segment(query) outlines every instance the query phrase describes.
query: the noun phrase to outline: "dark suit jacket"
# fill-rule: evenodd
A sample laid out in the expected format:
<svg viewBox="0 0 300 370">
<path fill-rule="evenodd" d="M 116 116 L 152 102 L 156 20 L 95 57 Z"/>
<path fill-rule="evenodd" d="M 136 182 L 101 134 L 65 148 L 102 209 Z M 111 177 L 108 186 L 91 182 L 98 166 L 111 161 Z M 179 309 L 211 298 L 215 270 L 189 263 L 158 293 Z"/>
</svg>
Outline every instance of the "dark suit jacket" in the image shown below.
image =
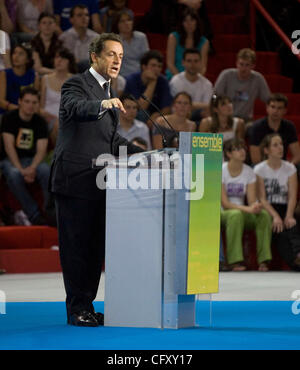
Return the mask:
<svg viewBox="0 0 300 370">
<path fill-rule="evenodd" d="M 82 74 L 75 75 L 65 82 L 61 91 L 61 99 L 59 115 L 59 133 L 53 162 L 51 168 L 49 187 L 51 192 L 86 199 L 100 199 L 103 195 L 96 185 L 96 178 L 98 171 L 92 168 L 92 159 L 96 159 L 100 154 L 109 153 L 117 156 L 119 151 L 118 149 L 120 145 L 126 145 L 128 149 L 129 154 L 142 151 L 141 149 L 131 144 L 117 133 L 118 115 L 118 110 L 112 109 L 106 111 L 99 120 L 100 105 L 102 100 L 108 99 L 104 91 L 91 73 L 87 70 Z"/>
</svg>

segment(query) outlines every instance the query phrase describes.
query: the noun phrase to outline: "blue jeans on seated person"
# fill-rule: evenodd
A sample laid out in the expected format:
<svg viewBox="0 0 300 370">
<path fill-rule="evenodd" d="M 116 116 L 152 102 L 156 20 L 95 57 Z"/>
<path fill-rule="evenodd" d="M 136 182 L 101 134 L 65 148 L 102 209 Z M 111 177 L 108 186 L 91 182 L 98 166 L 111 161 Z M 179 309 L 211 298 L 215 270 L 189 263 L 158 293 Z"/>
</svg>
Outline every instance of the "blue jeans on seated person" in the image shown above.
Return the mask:
<svg viewBox="0 0 300 370">
<path fill-rule="evenodd" d="M 33 198 L 30 193 L 27 187 L 23 176 L 17 168 L 6 158 L 0 162 L 0 167 L 5 178 L 8 186 L 10 190 L 14 195 L 16 199 L 20 202 L 23 210 L 31 222 L 33 220 L 40 215 L 40 211 L 37 202 Z M 48 181 L 50 173 L 50 169 L 48 164 L 44 163 L 40 163 L 36 169 L 36 180 L 40 185 L 42 189 L 43 193 L 44 201 L 44 206 L 47 204 L 49 195 L 48 190 Z M 26 157 L 24 158 L 20 158 L 20 162 L 23 168 L 28 167 L 32 162 L 32 157 Z"/>
</svg>

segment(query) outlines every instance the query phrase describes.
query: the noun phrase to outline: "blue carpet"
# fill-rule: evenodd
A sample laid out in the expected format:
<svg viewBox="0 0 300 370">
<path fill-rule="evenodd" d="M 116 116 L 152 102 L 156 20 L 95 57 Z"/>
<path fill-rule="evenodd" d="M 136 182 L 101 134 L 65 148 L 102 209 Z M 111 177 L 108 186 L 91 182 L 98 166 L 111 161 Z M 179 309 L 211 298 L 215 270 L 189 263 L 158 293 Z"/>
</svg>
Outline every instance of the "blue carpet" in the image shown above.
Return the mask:
<svg viewBox="0 0 300 370">
<path fill-rule="evenodd" d="M 116 350 L 189 350 L 208 349 L 212 350 L 239 349 L 263 350 L 274 349 L 300 349 L 300 315 L 292 314 L 292 301 L 244 301 L 240 302 L 232 301 L 221 302 L 217 301 L 212 303 L 212 327 L 209 322 L 209 302 L 199 301 L 197 305 L 197 321 L 200 326 L 195 328 L 174 330 L 100 327 L 96 328 L 82 328 L 66 325 L 65 306 L 64 302 L 6 303 L 6 314 L 0 314 L 0 349 L 27 350 L 33 349 L 38 350 L 76 350 L 80 349 L 91 350 L 95 349 Z M 95 302 L 96 311 L 103 311 L 103 302 Z"/>
</svg>

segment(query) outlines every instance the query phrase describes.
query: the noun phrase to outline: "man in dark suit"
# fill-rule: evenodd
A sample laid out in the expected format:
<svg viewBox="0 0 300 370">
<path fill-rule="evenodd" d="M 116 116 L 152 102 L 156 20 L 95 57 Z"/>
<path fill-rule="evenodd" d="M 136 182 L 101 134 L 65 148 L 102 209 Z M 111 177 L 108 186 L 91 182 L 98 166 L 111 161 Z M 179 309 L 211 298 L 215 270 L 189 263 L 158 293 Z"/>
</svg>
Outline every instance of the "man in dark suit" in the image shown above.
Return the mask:
<svg viewBox="0 0 300 370">
<path fill-rule="evenodd" d="M 94 326 L 103 325 L 104 318 L 102 313 L 95 313 L 92 303 L 96 296 L 99 284 L 105 249 L 105 190 L 98 190 L 96 183 L 97 170 L 92 169 L 92 160 L 105 153 L 117 155 L 119 146 L 126 145 L 129 154 L 143 151 L 117 134 L 117 129 L 119 110 L 125 111 L 121 101 L 114 97 L 109 87 L 111 78 L 117 78 L 121 66 L 123 51 L 121 40 L 118 35 L 104 33 L 97 37 L 90 45 L 89 55 L 91 68 L 83 73 L 72 77 L 62 85 L 59 117 L 60 121 L 58 139 L 50 179 L 50 190 L 55 196 L 59 235 L 60 256 L 66 293 L 66 302 L 68 323 L 77 326 Z"/>
</svg>

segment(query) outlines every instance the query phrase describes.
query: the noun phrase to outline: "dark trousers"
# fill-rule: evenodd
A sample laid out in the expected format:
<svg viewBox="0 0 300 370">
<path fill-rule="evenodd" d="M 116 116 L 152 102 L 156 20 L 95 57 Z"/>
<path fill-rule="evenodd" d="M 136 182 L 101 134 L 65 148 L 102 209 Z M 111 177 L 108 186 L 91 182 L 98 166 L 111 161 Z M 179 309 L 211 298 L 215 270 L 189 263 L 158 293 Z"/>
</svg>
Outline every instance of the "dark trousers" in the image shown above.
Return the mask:
<svg viewBox="0 0 300 370">
<path fill-rule="evenodd" d="M 105 191 L 103 191 L 103 196 L 101 200 L 87 200 L 64 196 L 56 194 L 55 199 L 58 227 L 59 239 L 60 257 L 66 294 L 66 307 L 68 316 L 82 310 L 94 311 L 92 302 L 96 297 L 98 289 L 105 252 Z"/>
<path fill-rule="evenodd" d="M 286 263 L 293 269 L 299 269 L 299 267 L 295 266 L 294 261 L 297 255 L 300 251 L 300 239 L 299 224 L 289 229 L 285 229 L 280 233 L 273 233 L 273 242 L 276 246 L 281 256 Z M 283 220 L 285 218 L 287 207 L 287 205 L 276 204 L 272 204 L 273 207 L 277 212 Z"/>
</svg>

